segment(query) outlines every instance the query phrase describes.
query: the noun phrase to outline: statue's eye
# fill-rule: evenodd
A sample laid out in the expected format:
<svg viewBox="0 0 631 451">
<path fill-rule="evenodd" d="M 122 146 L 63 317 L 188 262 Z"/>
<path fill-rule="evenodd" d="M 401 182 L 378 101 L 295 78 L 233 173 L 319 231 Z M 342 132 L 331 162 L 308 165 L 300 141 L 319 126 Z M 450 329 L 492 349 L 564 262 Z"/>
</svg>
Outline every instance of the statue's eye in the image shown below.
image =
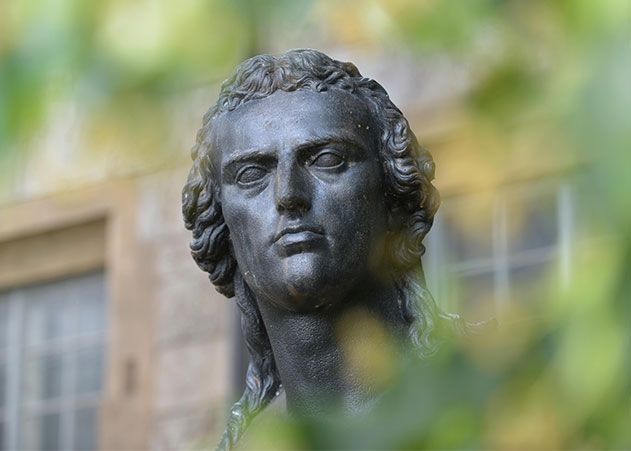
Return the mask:
<svg viewBox="0 0 631 451">
<path fill-rule="evenodd" d="M 249 185 L 258 182 L 266 176 L 268 172 L 265 168 L 258 166 L 249 166 L 244 168 L 237 173 L 236 180 L 237 183 L 243 185 Z"/>
<path fill-rule="evenodd" d="M 326 168 L 330 169 L 337 168 L 341 166 L 345 163 L 345 159 L 339 155 L 335 153 L 331 152 L 323 152 L 318 154 L 311 160 L 310 165 L 319 168 Z"/>
</svg>

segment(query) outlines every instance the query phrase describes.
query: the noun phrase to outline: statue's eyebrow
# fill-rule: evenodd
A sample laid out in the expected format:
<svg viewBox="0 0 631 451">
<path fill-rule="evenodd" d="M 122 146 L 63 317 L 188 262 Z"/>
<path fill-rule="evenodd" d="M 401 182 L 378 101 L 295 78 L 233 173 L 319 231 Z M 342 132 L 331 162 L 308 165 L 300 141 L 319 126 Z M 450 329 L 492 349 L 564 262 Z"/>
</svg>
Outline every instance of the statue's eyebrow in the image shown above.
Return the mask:
<svg viewBox="0 0 631 451">
<path fill-rule="evenodd" d="M 305 140 L 299 143 L 295 146 L 294 151 L 298 152 L 311 149 L 315 149 L 329 145 L 336 144 L 350 146 L 354 148 L 361 149 L 365 148 L 366 144 L 361 142 L 351 133 L 337 132 L 333 134 L 328 134 Z M 236 150 L 224 161 L 222 166 L 226 170 L 230 170 L 231 167 L 238 163 L 260 160 L 269 162 L 276 159 L 277 157 L 273 149 L 269 148 L 249 148 L 251 149 Z"/>
<path fill-rule="evenodd" d="M 367 145 L 359 141 L 350 133 L 338 132 L 334 134 L 328 134 L 304 141 L 298 144 L 295 149 L 297 151 L 301 151 L 307 149 L 323 147 L 329 145 L 334 144 L 349 145 L 353 147 L 361 149 Z"/>
<path fill-rule="evenodd" d="M 252 149 L 237 150 L 231 153 L 231 154 L 224 162 L 223 167 L 228 168 L 233 165 L 239 163 L 246 161 L 259 160 L 268 160 L 275 159 L 275 155 L 271 149 L 252 148 Z"/>
</svg>

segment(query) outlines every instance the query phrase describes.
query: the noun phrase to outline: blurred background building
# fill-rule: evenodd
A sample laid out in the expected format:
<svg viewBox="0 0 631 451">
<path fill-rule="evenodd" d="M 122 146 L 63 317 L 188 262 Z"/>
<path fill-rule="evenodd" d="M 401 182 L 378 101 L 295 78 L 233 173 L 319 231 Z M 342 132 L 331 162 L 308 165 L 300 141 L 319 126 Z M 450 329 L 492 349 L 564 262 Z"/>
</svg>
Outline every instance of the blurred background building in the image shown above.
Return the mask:
<svg viewBox="0 0 631 451">
<path fill-rule="evenodd" d="M 595 202 L 582 183 L 600 163 L 610 146 L 585 129 L 618 97 L 606 89 L 622 85 L 629 64 L 597 44 L 615 42 L 615 31 L 630 23 L 627 2 L 421 1 L 197 1 L 7 1 L 0 7 L 0 449 L 168 450 L 214 444 L 224 425 L 228 407 L 240 394 L 245 362 L 234 305 L 217 293 L 192 260 L 180 211 L 180 193 L 190 166 L 188 153 L 204 112 L 214 101 L 221 82 L 236 63 L 256 53 L 279 53 L 296 46 L 318 48 L 336 59 L 353 61 L 364 75 L 380 82 L 409 120 L 420 141 L 433 152 L 437 165 L 436 183 L 444 201 L 428 239 L 424 262 L 431 290 L 444 310 L 461 312 L 472 321 L 493 316 L 505 322 L 542 313 L 535 307 L 547 296 L 569 289 L 578 276 L 577 256 L 584 241 L 608 235 L 589 220 L 599 202 L 613 211 L 624 202 L 613 195 Z M 606 189 L 608 176 L 616 178 L 615 190 L 629 181 L 611 164 L 595 176 Z M 597 125 L 615 128 L 621 109 Z"/>
</svg>

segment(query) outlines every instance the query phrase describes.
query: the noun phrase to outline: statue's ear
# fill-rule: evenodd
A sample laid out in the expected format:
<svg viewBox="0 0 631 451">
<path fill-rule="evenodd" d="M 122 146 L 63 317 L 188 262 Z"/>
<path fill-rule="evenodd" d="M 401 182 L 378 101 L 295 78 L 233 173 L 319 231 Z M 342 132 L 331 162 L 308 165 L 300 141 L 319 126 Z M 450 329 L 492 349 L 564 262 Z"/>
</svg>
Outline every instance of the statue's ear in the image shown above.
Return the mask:
<svg viewBox="0 0 631 451">
<path fill-rule="evenodd" d="M 394 268 L 403 269 L 407 268 L 407 264 L 402 264 L 408 240 L 408 234 L 406 216 L 400 208 L 389 210 L 387 221 L 388 229 L 386 239 L 386 244 L 387 252 L 390 263 Z"/>
<path fill-rule="evenodd" d="M 396 206 L 392 206 L 388 211 L 387 223 L 388 231 L 393 234 L 400 234 L 406 228 L 407 218 L 410 215 L 404 211 L 400 207 Z"/>
</svg>

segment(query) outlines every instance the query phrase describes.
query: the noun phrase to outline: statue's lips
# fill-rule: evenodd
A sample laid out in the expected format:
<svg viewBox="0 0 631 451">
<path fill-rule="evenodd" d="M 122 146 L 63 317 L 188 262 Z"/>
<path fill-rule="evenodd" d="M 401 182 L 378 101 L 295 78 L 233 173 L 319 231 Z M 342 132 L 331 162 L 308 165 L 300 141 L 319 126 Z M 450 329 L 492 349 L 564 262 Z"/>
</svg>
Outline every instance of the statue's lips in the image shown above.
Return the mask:
<svg viewBox="0 0 631 451">
<path fill-rule="evenodd" d="M 278 246 L 283 254 L 290 254 L 309 250 L 324 238 L 323 228 L 310 226 L 294 226 L 292 227 L 288 227 L 280 231 L 274 238 L 275 245 Z"/>
</svg>

